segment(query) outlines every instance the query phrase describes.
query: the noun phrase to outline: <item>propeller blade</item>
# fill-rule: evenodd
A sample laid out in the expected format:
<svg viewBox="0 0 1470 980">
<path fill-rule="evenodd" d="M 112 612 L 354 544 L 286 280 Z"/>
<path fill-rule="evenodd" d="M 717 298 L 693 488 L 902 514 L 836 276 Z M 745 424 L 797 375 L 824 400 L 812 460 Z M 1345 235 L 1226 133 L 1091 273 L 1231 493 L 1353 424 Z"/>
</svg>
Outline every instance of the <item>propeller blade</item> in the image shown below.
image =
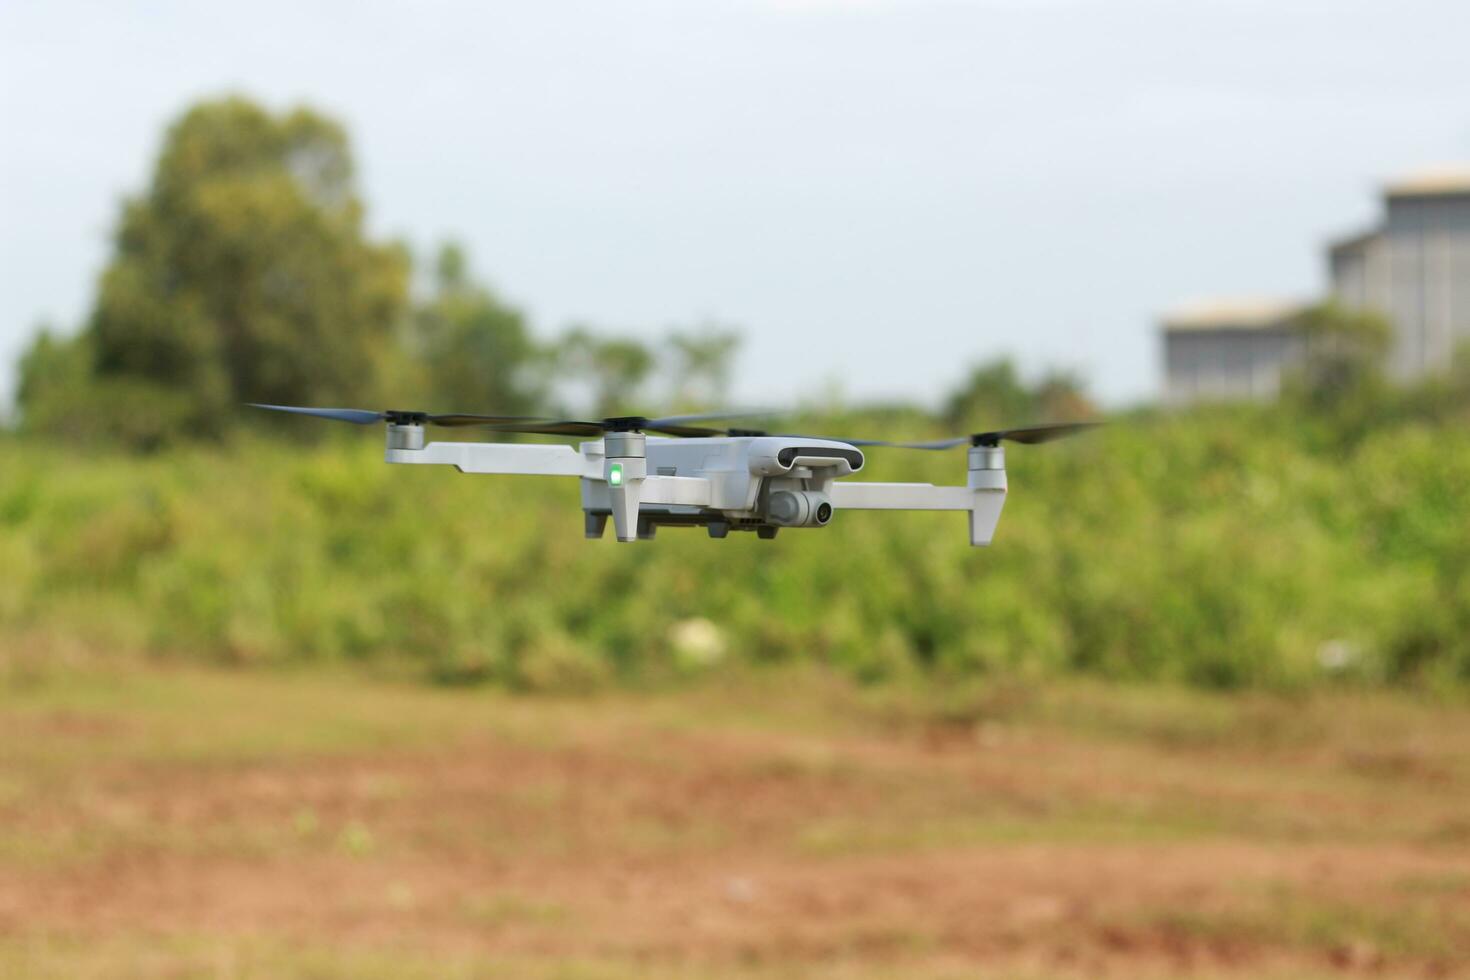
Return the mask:
<svg viewBox="0 0 1470 980">
<path fill-rule="evenodd" d="M 530 420 L 526 423 L 518 423 L 490 426 L 493 430 L 529 434 L 598 437 L 608 432 L 652 432 L 684 438 L 698 438 L 727 435 L 729 430 L 688 424 L 692 422 L 718 419 L 748 417 L 752 412 L 736 412 L 708 413 L 660 417 L 626 416 L 606 418 L 599 421 L 575 420 Z"/>
<path fill-rule="evenodd" d="M 1072 422 L 998 430 L 939 440 L 916 442 L 901 442 L 866 439 L 852 439 L 840 437 L 785 434 L 786 438 L 817 438 L 843 442 L 856 446 L 869 446 L 937 451 L 947 450 L 964 446 L 993 446 L 1004 440 L 1024 444 L 1038 444 L 1061 438 L 1102 425 L 1100 422 Z"/>
<path fill-rule="evenodd" d="M 527 416 L 464 414 L 434 414 L 406 411 L 379 412 L 356 409 L 301 407 L 248 403 L 253 407 L 365 425 L 386 420 L 404 423 L 430 424 L 447 427 L 483 426 L 495 431 L 526 434 L 597 438 L 610 431 L 648 431 L 686 438 L 719 436 L 728 434 L 727 430 L 688 424 L 694 422 L 775 413 L 746 411 L 696 414 L 652 418 L 633 416 L 594 421 Z"/>
<path fill-rule="evenodd" d="M 358 409 L 336 408 L 321 408 L 286 406 L 255 403 L 247 403 L 252 407 L 269 410 L 329 419 L 360 425 L 366 425 L 381 421 L 387 417 L 386 413 Z"/>
<path fill-rule="evenodd" d="M 666 423 L 662 420 L 652 420 L 644 426 L 644 430 L 684 438 L 698 438 L 727 435 L 727 430 L 696 426 L 692 426 Z"/>
<path fill-rule="evenodd" d="M 845 443 L 854 446 L 878 446 L 889 447 L 904 446 L 908 448 L 928 448 L 912 444 L 903 444 L 880 440 L 856 438 L 850 438 L 838 436 L 789 433 L 758 433 L 762 435 L 769 435 L 780 438 L 786 438 L 809 439 Z M 752 434 L 746 432 L 740 434 Z"/>
<path fill-rule="evenodd" d="M 681 424 L 735 419 L 769 417 L 779 413 L 770 409 L 739 410 L 666 416 L 647 419 L 649 429 L 669 425 L 683 425 Z"/>
<path fill-rule="evenodd" d="M 549 423 L 557 421 L 546 417 L 535 417 L 512 415 L 444 414 L 433 414 L 410 411 L 387 411 L 377 412 L 358 409 L 301 407 L 248 403 L 251 407 L 348 422 L 353 424 L 364 425 L 386 420 L 435 424 L 446 427 L 457 427 L 483 425 L 534 423 Z"/>
<path fill-rule="evenodd" d="M 608 423 L 576 420 L 556 420 L 543 423 L 493 425 L 488 426 L 492 431 L 513 433 L 598 438 L 610 431 L 639 431 L 654 432 L 686 438 L 717 436 L 726 434 L 724 430 L 703 427 L 669 424 L 656 424 L 652 420 L 634 425 L 624 425 L 618 428 L 610 427 Z"/>
<path fill-rule="evenodd" d="M 1098 422 L 1073 422 L 1015 428 L 976 434 L 970 437 L 971 443 L 976 446 L 997 445 L 1002 439 L 1022 444 L 1038 444 L 1066 437 L 1098 426 L 1102 424 Z"/>
<path fill-rule="evenodd" d="M 426 420 L 437 425 L 447 427 L 458 427 L 488 425 L 502 425 L 544 423 L 552 423 L 558 421 L 547 417 L 511 416 L 467 414 L 431 414 L 426 416 Z"/>
<path fill-rule="evenodd" d="M 534 422 L 523 424 L 494 424 L 486 426 L 493 431 L 526 434 L 583 437 L 597 438 L 604 434 L 605 428 L 601 423 L 575 420 L 549 420 L 541 423 Z"/>
<path fill-rule="evenodd" d="M 893 447 L 935 451 L 946 450 L 971 443 L 971 436 L 953 438 L 923 442 L 901 443 L 891 443 L 873 442 L 872 445 L 883 445 Z"/>
</svg>

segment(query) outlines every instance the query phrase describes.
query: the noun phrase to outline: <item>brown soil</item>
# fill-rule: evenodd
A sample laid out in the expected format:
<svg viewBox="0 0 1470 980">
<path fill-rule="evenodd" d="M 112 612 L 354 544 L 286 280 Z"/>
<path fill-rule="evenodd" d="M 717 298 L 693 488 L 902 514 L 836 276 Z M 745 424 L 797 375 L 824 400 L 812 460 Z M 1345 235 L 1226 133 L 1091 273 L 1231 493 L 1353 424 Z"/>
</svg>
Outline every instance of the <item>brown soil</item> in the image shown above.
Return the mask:
<svg viewBox="0 0 1470 980">
<path fill-rule="evenodd" d="M 11 843 L 0 865 L 0 937 L 65 936 L 82 943 L 120 937 L 185 936 L 319 948 L 394 949 L 522 962 L 607 961 L 694 973 L 887 969 L 895 976 L 966 975 L 985 967 L 1063 975 L 1369 973 L 1435 976 L 1470 975 L 1470 849 L 1465 846 L 1466 794 L 1456 759 L 1365 771 L 1357 749 L 1307 751 L 1298 746 L 1251 755 L 1216 746 L 1182 748 L 1043 725 L 986 727 L 835 725 L 825 729 L 690 725 L 645 718 L 635 701 L 557 707 L 545 719 L 555 738 L 538 738 L 534 701 L 514 731 L 469 727 L 435 748 L 393 746 L 231 760 L 150 758 L 133 752 L 76 763 L 49 778 L 21 766 L 34 791 L 0 808 L 0 830 Z M 62 712 L 26 724 L 81 747 L 126 735 L 127 721 Z"/>
</svg>

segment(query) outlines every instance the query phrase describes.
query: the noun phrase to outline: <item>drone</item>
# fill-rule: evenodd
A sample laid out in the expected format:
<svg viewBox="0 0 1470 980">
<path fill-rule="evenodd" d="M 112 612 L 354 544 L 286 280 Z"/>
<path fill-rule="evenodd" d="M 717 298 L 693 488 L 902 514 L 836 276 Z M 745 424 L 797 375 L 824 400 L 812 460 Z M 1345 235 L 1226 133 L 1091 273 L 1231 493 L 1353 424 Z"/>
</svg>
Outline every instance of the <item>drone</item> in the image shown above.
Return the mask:
<svg viewBox="0 0 1470 980">
<path fill-rule="evenodd" d="M 1098 423 L 1072 422 L 1004 429 L 925 443 L 767 433 L 756 429 L 713 428 L 704 423 L 749 418 L 754 412 L 734 412 L 656 417 L 626 416 L 596 420 L 284 406 L 251 403 L 253 407 L 362 425 L 386 423 L 386 463 L 451 465 L 463 473 L 577 477 L 587 539 L 601 538 L 611 517 L 617 541 L 652 540 L 660 526 L 703 526 L 711 538 L 725 539 L 731 531 L 753 531 L 760 539 L 773 539 L 781 528 L 826 527 L 838 510 L 962 511 L 968 513 L 971 545 L 990 544 L 1008 491 L 1003 443 L 1038 444 L 1077 433 Z M 967 445 L 967 478 L 963 486 L 847 480 L 865 468 L 864 446 L 944 451 Z M 426 427 L 480 427 L 493 432 L 587 438 L 576 449 L 567 444 L 426 442 Z"/>
</svg>

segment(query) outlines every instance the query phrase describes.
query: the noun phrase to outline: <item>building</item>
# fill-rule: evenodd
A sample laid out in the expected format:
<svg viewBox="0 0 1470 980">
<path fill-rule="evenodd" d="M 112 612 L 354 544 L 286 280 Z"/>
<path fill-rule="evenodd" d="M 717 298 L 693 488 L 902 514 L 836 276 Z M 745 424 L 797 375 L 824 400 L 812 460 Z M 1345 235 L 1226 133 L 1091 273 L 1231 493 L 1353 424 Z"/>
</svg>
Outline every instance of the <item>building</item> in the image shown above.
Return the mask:
<svg viewBox="0 0 1470 980">
<path fill-rule="evenodd" d="M 1210 301 L 1182 308 L 1164 316 L 1165 401 L 1177 405 L 1201 401 L 1249 400 L 1271 399 L 1278 395 L 1284 375 L 1302 356 L 1303 341 L 1294 323 L 1305 304 L 1288 301 L 1256 299 Z"/>
<path fill-rule="evenodd" d="M 1331 297 L 1349 308 L 1383 312 L 1394 326 L 1395 338 L 1386 367 L 1392 377 L 1405 382 L 1448 367 L 1457 347 L 1470 342 L 1470 169 L 1428 172 L 1390 183 L 1383 189 L 1384 219 L 1374 228 L 1330 243 L 1327 252 Z M 1295 322 L 1305 303 L 1253 299 L 1213 301 L 1179 309 L 1162 317 L 1166 401 L 1172 405 L 1211 400 L 1271 399 L 1279 393 L 1283 376 L 1301 358 L 1305 345 Z"/>
<path fill-rule="evenodd" d="M 1448 366 L 1457 346 L 1470 340 L 1470 174 L 1469 170 L 1426 173 L 1387 185 L 1384 192 L 1385 218 L 1377 228 L 1331 243 L 1328 254 L 1332 296 L 1347 306 L 1381 312 L 1388 317 L 1396 333 L 1389 365 L 1390 375 L 1400 380 L 1412 380 Z"/>
</svg>

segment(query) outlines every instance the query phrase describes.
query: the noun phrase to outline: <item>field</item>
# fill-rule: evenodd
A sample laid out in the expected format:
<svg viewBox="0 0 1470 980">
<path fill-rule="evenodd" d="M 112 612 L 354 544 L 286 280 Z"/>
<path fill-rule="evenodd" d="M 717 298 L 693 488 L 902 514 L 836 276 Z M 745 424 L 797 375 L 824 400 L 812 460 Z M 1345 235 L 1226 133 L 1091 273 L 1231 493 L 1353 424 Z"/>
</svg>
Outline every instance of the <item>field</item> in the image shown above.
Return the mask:
<svg viewBox="0 0 1470 980">
<path fill-rule="evenodd" d="M 184 976 L 835 977 L 956 977 L 1470 975 L 1470 718 L 1461 708 L 1395 693 L 1217 694 L 1168 687 L 986 680 L 954 688 L 860 687 L 818 668 L 729 668 L 693 683 L 579 696 L 512 695 L 493 689 L 440 688 L 325 669 L 250 671 L 155 666 L 39 665 L 9 660 L 0 704 L 0 975 L 56 977 Z"/>
<path fill-rule="evenodd" d="M 1458 413 L 1384 413 L 1361 431 L 1284 410 L 1242 409 L 1122 417 L 1094 437 L 1010 454 L 1011 495 L 993 548 L 971 549 L 956 515 L 840 513 L 830 529 L 717 541 L 668 529 L 653 543 L 584 542 L 574 483 L 465 477 L 446 469 L 383 466 L 377 438 L 298 444 L 249 435 L 137 457 L 0 438 L 0 976 L 717 977 L 953 978 L 1470 976 L 1470 497 L 1470 459 Z M 867 478 L 957 482 L 963 456 L 873 452 Z"/>
</svg>

